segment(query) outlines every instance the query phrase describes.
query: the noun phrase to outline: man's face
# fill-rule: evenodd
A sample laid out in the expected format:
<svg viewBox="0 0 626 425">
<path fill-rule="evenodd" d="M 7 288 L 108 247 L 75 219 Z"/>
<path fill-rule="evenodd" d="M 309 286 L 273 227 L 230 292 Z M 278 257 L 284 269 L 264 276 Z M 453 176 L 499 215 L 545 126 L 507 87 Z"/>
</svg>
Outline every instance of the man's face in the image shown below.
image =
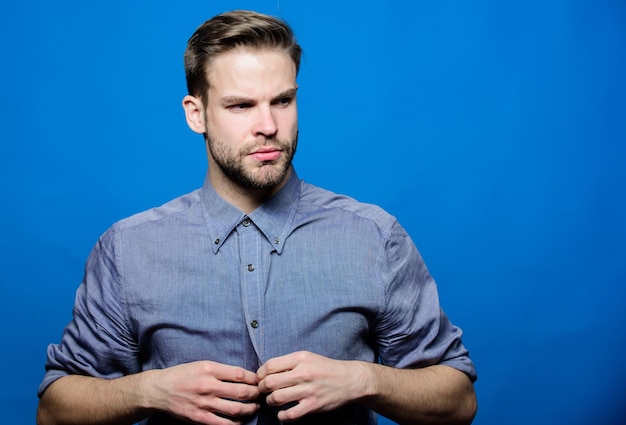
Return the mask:
<svg viewBox="0 0 626 425">
<path fill-rule="evenodd" d="M 296 68 L 289 55 L 278 50 L 254 50 L 241 48 L 222 54 L 214 59 L 208 69 L 209 91 L 205 114 L 205 130 L 210 167 L 210 175 L 214 185 L 223 182 L 233 183 L 243 189 L 274 189 L 282 185 L 289 173 L 291 162 L 296 150 L 298 129 L 296 95 Z"/>
</svg>

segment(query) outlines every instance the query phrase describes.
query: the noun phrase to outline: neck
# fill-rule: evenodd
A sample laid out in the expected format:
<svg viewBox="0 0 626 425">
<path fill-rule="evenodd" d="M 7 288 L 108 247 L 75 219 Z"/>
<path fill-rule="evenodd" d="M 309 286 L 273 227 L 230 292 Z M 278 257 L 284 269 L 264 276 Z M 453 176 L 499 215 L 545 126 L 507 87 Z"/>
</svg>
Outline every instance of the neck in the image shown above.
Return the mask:
<svg viewBox="0 0 626 425">
<path fill-rule="evenodd" d="M 226 201 L 246 214 L 250 214 L 257 208 L 272 197 L 287 183 L 292 171 L 291 167 L 283 180 L 275 187 L 264 189 L 253 189 L 240 186 L 220 173 L 210 171 L 216 167 L 209 167 L 209 179 L 215 191 Z"/>
</svg>

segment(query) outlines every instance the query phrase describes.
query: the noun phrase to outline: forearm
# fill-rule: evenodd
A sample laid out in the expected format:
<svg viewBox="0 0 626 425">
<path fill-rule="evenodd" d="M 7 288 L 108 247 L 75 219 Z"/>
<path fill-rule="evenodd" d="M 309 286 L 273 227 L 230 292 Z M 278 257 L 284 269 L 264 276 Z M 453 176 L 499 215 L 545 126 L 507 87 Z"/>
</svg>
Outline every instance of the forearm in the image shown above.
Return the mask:
<svg viewBox="0 0 626 425">
<path fill-rule="evenodd" d="M 256 374 L 243 368 L 209 361 L 198 361 L 160 369 L 153 369 L 111 380 L 81 376 L 66 376 L 52 383 L 41 397 L 37 417 L 38 425 L 79 425 L 132 424 L 157 411 L 162 412 L 185 421 L 210 425 L 218 425 L 232 423 L 223 417 L 239 418 L 251 416 L 257 412 L 259 392 Z"/>
<path fill-rule="evenodd" d="M 467 424 L 471 423 L 476 412 L 477 404 L 473 385 L 467 376 L 463 373 L 450 367 L 438 365 L 420 369 L 399 369 L 375 364 L 361 363 L 364 368 L 366 394 L 360 401 L 369 408 L 400 424 Z"/>
<path fill-rule="evenodd" d="M 133 424 L 147 416 L 150 412 L 142 388 L 148 372 L 137 374 L 111 380 L 98 378 L 74 375 L 66 376 L 55 381 L 45 392 L 41 397 L 37 413 L 37 425 L 51 425 L 74 424 L 78 425 L 95 424 L 101 425 L 110 424 Z"/>
</svg>

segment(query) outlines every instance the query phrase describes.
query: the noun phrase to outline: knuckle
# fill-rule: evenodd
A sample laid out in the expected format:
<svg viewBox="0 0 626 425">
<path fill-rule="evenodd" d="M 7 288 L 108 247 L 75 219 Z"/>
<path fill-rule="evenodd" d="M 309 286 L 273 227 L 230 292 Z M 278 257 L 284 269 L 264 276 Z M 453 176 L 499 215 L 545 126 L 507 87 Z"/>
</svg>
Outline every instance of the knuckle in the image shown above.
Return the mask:
<svg viewBox="0 0 626 425">
<path fill-rule="evenodd" d="M 200 371 L 204 374 L 212 375 L 214 371 L 213 365 L 211 362 L 205 361 L 203 361 L 199 363 Z"/>
<path fill-rule="evenodd" d="M 230 403 L 224 410 L 227 415 L 235 417 L 243 415 L 247 413 L 247 410 L 245 409 L 246 405 L 243 403 Z"/>
<path fill-rule="evenodd" d="M 269 374 L 270 372 L 271 374 L 274 369 L 275 359 L 268 359 L 264 364 L 262 368 L 265 372 Z"/>
<path fill-rule="evenodd" d="M 283 410 L 282 413 L 283 418 L 281 419 L 286 422 L 297 420 L 299 416 L 297 414 L 293 409 L 294 408 L 288 408 L 290 409 Z"/>
<path fill-rule="evenodd" d="M 272 393 L 271 397 L 273 405 L 277 406 L 281 406 L 285 405 L 288 401 L 287 396 L 280 392 L 275 392 L 277 393 Z"/>
<path fill-rule="evenodd" d="M 255 396 L 253 395 L 249 388 L 243 387 L 241 388 L 236 388 L 234 392 L 234 397 L 238 400 L 247 400 L 253 397 Z"/>
<path fill-rule="evenodd" d="M 299 382 L 303 383 L 307 383 L 313 381 L 314 377 L 314 372 L 309 367 L 303 366 L 298 368 L 291 371 L 293 378 L 294 379 Z"/>
<path fill-rule="evenodd" d="M 235 380 L 240 381 L 244 380 L 246 374 L 246 370 L 240 367 L 238 367 L 234 370 L 234 374 Z"/>
<path fill-rule="evenodd" d="M 273 376 L 269 376 L 263 379 L 260 386 L 262 390 L 266 392 L 270 392 L 274 390 L 275 388 L 274 380 L 275 380 Z"/>
<path fill-rule="evenodd" d="M 272 393 L 266 397 L 265 402 L 270 406 L 278 406 L 279 404 L 276 400 L 276 395 Z"/>
</svg>

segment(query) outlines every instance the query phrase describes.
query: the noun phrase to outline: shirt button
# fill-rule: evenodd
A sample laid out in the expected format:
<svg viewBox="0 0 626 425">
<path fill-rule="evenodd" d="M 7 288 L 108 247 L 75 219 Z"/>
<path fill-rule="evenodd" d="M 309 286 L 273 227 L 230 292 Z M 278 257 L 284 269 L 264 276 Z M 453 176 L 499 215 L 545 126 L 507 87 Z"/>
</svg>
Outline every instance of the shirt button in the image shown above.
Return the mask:
<svg viewBox="0 0 626 425">
<path fill-rule="evenodd" d="M 251 272 L 254 271 L 255 268 L 253 264 L 248 264 L 247 266 L 247 270 Z"/>
<path fill-rule="evenodd" d="M 250 323 L 251 327 L 255 329 L 258 328 L 259 324 L 257 320 L 252 320 Z"/>
<path fill-rule="evenodd" d="M 241 224 L 245 227 L 247 227 L 251 224 L 251 220 L 249 218 L 245 218 L 242 222 Z"/>
</svg>

